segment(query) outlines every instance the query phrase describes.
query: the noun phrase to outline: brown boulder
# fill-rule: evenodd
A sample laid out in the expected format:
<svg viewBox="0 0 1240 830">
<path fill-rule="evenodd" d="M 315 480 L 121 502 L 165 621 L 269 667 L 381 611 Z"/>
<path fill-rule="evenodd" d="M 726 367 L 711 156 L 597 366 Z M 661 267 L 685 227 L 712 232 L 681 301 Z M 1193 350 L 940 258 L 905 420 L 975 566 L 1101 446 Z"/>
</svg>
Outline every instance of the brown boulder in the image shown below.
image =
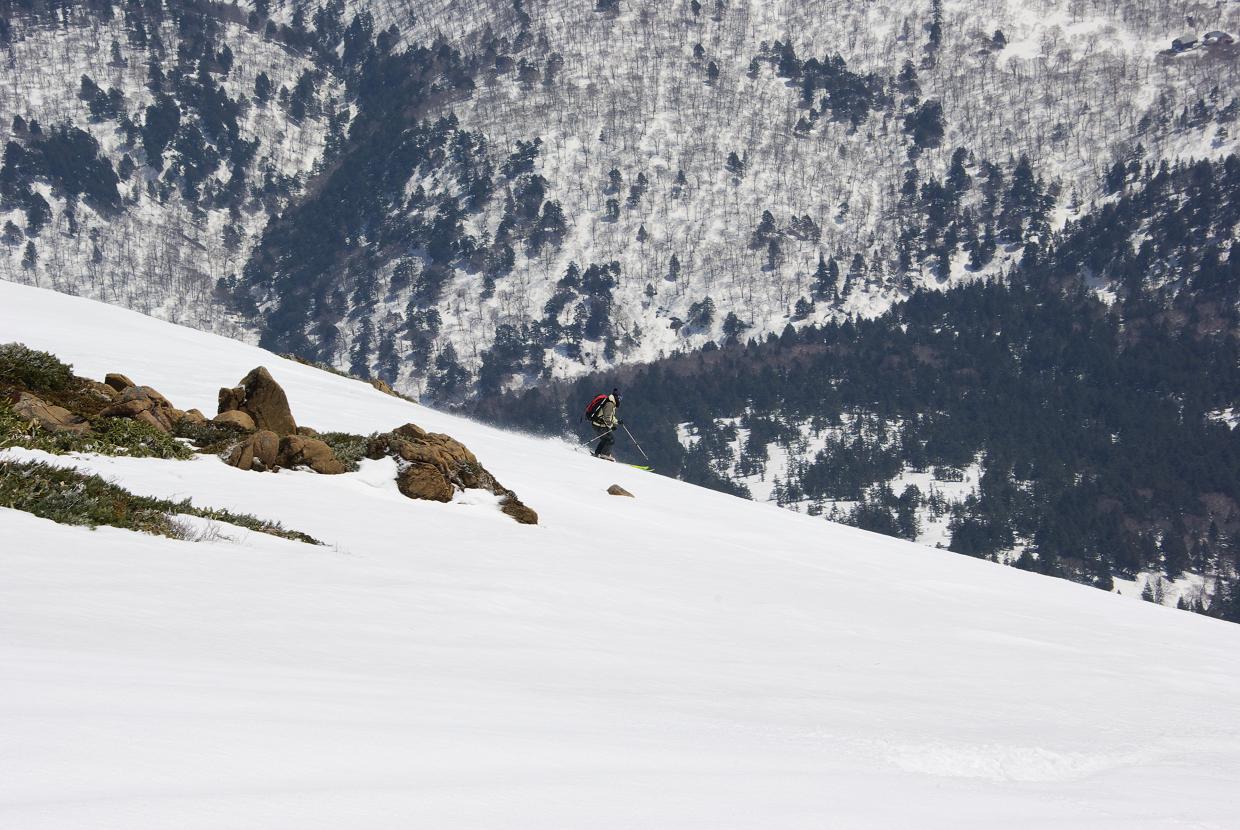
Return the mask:
<svg viewBox="0 0 1240 830">
<path fill-rule="evenodd" d="M 411 422 L 389 433 L 374 436 L 368 444 L 367 457 L 374 459 L 390 456 L 398 460 L 401 471 L 398 478 L 398 488 L 405 496 L 449 502 L 455 490 L 483 489 L 502 497 L 501 510 L 519 522 L 537 524 L 537 514 L 521 502 L 514 493 L 501 485 L 468 448 L 448 435 L 427 432 Z"/>
<path fill-rule="evenodd" d="M 239 408 L 251 415 L 259 429 L 268 429 L 282 436 L 297 434 L 297 425 L 292 415 L 285 392 L 266 369 L 260 366 L 251 371 L 240 383 L 245 392 L 244 402 Z"/>
<path fill-rule="evenodd" d="M 195 408 L 185 412 L 183 419 L 189 423 L 198 424 L 206 423 L 207 419 L 203 413 Z"/>
<path fill-rule="evenodd" d="M 100 415 L 104 417 L 135 418 L 141 413 L 147 411 L 151 408 L 150 400 L 131 399 L 129 400 L 121 400 L 101 410 Z"/>
<path fill-rule="evenodd" d="M 510 492 L 509 496 L 501 503 L 501 511 L 515 520 L 519 523 L 533 525 L 538 524 L 538 518 L 537 513 L 519 500 L 515 495 Z"/>
<path fill-rule="evenodd" d="M 84 380 L 82 386 L 83 391 L 100 402 L 105 404 L 113 402 L 118 398 L 119 394 L 113 387 L 106 384 L 91 380 Z"/>
<path fill-rule="evenodd" d="M 100 411 L 100 417 L 118 417 L 135 419 L 149 424 L 165 432 L 170 432 L 175 425 L 185 414 L 179 410 L 175 409 L 165 397 L 153 388 L 144 386 L 130 386 L 121 393 L 114 403 Z"/>
<path fill-rule="evenodd" d="M 248 439 L 233 447 L 226 461 L 228 465 L 232 466 L 244 471 L 252 470 L 254 456 L 253 447 Z"/>
<path fill-rule="evenodd" d="M 633 494 L 616 484 L 613 484 L 607 489 L 607 493 L 614 496 L 634 497 Z"/>
<path fill-rule="evenodd" d="M 280 437 L 273 432 L 264 430 L 256 432 L 234 447 L 227 461 L 231 465 L 243 470 L 271 470 L 278 466 L 280 451 Z"/>
<path fill-rule="evenodd" d="M 64 432 L 83 433 L 90 430 L 90 422 L 62 407 L 47 403 L 36 396 L 27 392 L 20 392 L 11 405 L 14 412 L 21 420 L 30 423 L 36 423 L 43 429 L 50 432 Z"/>
<path fill-rule="evenodd" d="M 244 412 L 237 410 L 232 410 L 221 413 L 212 419 L 214 423 L 221 424 L 230 425 L 249 432 L 256 431 L 256 426 L 252 418 Z"/>
<path fill-rule="evenodd" d="M 475 455 L 462 444 L 446 434 L 429 433 L 411 422 L 390 433 L 377 436 L 371 440 L 367 457 L 376 458 L 391 455 L 407 462 L 429 464 L 437 468 L 457 487 L 463 489 L 477 488 L 490 490 L 497 493 L 501 490 L 493 478 L 479 463 Z"/>
<path fill-rule="evenodd" d="M 316 430 L 307 426 L 299 426 L 297 429 L 297 434 L 302 436 L 315 438 L 319 437 L 319 432 Z"/>
<path fill-rule="evenodd" d="M 245 400 L 245 391 L 243 387 L 235 387 L 233 388 L 220 388 L 218 395 L 218 403 L 217 414 L 223 414 L 228 412 L 240 410 Z"/>
<path fill-rule="evenodd" d="M 124 375 L 119 373 L 108 373 L 105 377 L 104 384 L 111 388 L 117 392 L 122 392 L 131 387 L 137 386 L 131 379 Z"/>
<path fill-rule="evenodd" d="M 149 425 L 160 431 L 167 432 L 171 432 L 171 426 L 167 424 L 164 420 L 157 416 L 153 410 L 148 409 L 139 412 L 132 416 L 132 419 Z"/>
<path fill-rule="evenodd" d="M 340 474 L 345 472 L 345 466 L 335 455 L 331 447 L 321 440 L 297 435 L 286 435 L 280 440 L 279 451 L 279 465 L 291 468 L 305 466 L 319 474 Z"/>
<path fill-rule="evenodd" d="M 446 502 L 450 501 L 455 491 L 453 485 L 443 473 L 433 465 L 427 463 L 415 462 L 404 467 L 398 475 L 397 484 L 399 491 L 408 498 Z"/>
</svg>

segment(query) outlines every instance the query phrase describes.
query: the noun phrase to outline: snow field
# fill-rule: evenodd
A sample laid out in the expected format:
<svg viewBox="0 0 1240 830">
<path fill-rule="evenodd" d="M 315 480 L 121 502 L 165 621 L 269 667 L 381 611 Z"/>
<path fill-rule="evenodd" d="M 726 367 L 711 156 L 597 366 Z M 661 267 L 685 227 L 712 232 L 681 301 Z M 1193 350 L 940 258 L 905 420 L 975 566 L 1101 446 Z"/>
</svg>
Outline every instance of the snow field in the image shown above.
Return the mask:
<svg viewBox="0 0 1240 830">
<path fill-rule="evenodd" d="M 343 476 L 244 473 L 205 456 L 189 462 L 87 457 L 58 459 L 105 474 L 132 490 L 253 512 L 324 539 L 323 548 L 264 538 L 192 543 L 113 530 L 64 527 L 0 507 L 0 825 L 25 828 L 648 827 L 995 827 L 1226 827 L 1234 817 L 1234 782 L 1240 778 L 1239 628 L 737 499 L 572 452 L 564 443 L 506 433 L 383 395 L 366 385 L 281 359 L 256 348 L 80 299 L 0 282 L 0 339 L 53 351 L 88 377 L 121 370 L 183 407 L 211 408 L 218 388 L 262 363 L 285 388 L 299 423 L 362 433 L 410 422 L 456 436 L 541 516 L 537 527 L 521 526 L 469 495 L 449 505 L 413 502 L 398 496 L 386 461 Z M 636 499 L 608 497 L 610 483 L 621 483 Z"/>
</svg>

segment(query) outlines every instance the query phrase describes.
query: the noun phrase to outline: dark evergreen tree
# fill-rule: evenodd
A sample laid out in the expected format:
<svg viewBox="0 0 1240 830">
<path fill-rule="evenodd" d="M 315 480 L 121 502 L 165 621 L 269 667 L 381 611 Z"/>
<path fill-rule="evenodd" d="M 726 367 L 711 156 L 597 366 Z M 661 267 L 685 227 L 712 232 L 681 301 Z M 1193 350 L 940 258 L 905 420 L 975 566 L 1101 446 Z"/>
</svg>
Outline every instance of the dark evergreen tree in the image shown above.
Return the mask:
<svg viewBox="0 0 1240 830">
<path fill-rule="evenodd" d="M 155 102 L 147 107 L 141 134 L 147 162 L 154 170 L 163 169 L 163 152 L 179 129 L 181 121 L 181 113 L 176 101 L 167 95 L 160 94 L 156 98 Z"/>
<path fill-rule="evenodd" d="M 261 105 L 265 105 L 270 100 L 272 93 L 272 84 L 269 78 L 265 72 L 260 72 L 256 77 L 254 87 L 254 93 L 256 101 Z"/>
<path fill-rule="evenodd" d="M 933 148 L 939 146 L 944 135 L 944 122 L 942 106 L 936 99 L 924 102 L 905 118 L 904 129 L 912 138 L 914 145 L 920 148 Z"/>
<path fill-rule="evenodd" d="M 833 300 L 837 295 L 839 272 L 838 266 L 833 257 L 829 264 L 820 253 L 817 269 L 813 277 L 813 297 L 817 300 Z"/>
<path fill-rule="evenodd" d="M 972 179 L 965 168 L 964 164 L 968 154 L 967 150 L 959 146 L 953 153 L 947 178 L 947 185 L 954 194 L 962 194 L 972 186 Z"/>
</svg>

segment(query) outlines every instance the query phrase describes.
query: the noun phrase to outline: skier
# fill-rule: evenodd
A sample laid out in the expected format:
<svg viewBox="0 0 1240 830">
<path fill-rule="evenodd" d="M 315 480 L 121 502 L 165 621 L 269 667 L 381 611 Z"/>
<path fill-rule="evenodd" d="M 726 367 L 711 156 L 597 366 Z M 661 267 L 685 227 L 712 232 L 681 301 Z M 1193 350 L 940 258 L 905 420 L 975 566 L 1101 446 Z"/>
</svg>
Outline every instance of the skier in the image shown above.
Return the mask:
<svg viewBox="0 0 1240 830">
<path fill-rule="evenodd" d="M 615 442 L 615 430 L 623 423 L 616 415 L 620 402 L 620 397 L 617 387 L 608 395 L 600 395 L 592 400 L 586 411 L 587 416 L 598 437 L 598 444 L 592 453 L 594 457 L 614 461 L 611 450 Z"/>
</svg>

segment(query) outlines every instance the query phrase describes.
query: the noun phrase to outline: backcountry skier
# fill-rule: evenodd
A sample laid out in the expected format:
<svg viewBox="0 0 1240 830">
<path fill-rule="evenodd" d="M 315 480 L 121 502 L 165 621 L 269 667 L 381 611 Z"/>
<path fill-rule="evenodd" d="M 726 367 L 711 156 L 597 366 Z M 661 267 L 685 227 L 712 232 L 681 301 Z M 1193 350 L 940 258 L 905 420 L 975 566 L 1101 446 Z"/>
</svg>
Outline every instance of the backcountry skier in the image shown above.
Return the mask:
<svg viewBox="0 0 1240 830">
<path fill-rule="evenodd" d="M 586 410 L 586 415 L 598 437 L 598 443 L 592 454 L 596 457 L 614 461 L 611 450 L 615 442 L 615 431 L 622 423 L 616 414 L 620 403 L 620 397 L 617 387 L 609 394 L 600 394 L 591 401 Z"/>
</svg>

